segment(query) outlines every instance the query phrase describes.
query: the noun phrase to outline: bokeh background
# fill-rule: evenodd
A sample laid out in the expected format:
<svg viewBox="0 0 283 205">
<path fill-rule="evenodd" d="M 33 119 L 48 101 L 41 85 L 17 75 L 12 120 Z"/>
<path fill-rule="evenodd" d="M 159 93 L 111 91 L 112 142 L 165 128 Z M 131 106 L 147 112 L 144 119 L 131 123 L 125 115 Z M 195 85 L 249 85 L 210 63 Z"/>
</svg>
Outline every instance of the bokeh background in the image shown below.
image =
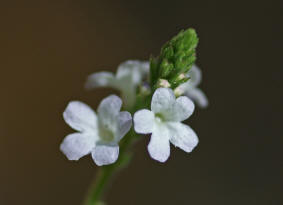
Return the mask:
<svg viewBox="0 0 283 205">
<path fill-rule="evenodd" d="M 21 1 L 0 1 L 0 88 L 1 92 L 0 111 L 0 205 L 20 205 L 80 204 L 86 190 L 97 169 L 89 156 L 75 162 L 69 162 L 59 150 L 60 143 L 67 134 L 74 132 L 63 122 L 62 113 L 70 100 L 81 100 L 96 108 L 102 98 L 114 91 L 107 89 L 100 89 L 90 92 L 84 90 L 83 85 L 88 74 L 105 69 L 115 71 L 118 64 L 128 59 L 136 59 L 147 60 L 150 54 L 158 55 L 161 46 L 183 28 L 194 27 L 198 33 L 200 40 L 197 63 L 203 71 L 203 81 L 201 87 L 209 97 L 210 105 L 206 110 L 197 109 L 188 122 L 199 135 L 200 144 L 190 155 L 178 149 L 173 149 L 168 163 L 160 164 L 150 159 L 146 149 L 149 138 L 142 140 L 135 148 L 135 156 L 131 165 L 114 180 L 108 193 L 108 205 L 124 204 L 147 205 L 163 204 L 193 205 L 250 205 L 283 204 L 282 118 L 283 110 L 282 80 L 283 72 L 282 68 L 283 5 L 282 1 L 204 1 L 200 0 L 172 1 L 163 0 L 153 1 L 105 1 L 93 0 Z"/>
</svg>

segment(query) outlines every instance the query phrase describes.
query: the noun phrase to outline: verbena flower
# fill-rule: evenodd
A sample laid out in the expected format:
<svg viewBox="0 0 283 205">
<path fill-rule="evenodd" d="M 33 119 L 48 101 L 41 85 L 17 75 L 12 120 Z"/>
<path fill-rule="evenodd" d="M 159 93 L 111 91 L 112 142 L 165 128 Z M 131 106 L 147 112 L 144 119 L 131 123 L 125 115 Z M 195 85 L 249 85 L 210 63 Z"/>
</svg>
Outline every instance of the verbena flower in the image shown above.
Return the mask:
<svg viewBox="0 0 283 205">
<path fill-rule="evenodd" d="M 78 101 L 73 101 L 69 103 L 63 114 L 65 121 L 74 129 L 78 131 L 78 132 L 68 135 L 63 141 L 60 147 L 61 151 L 66 155 L 69 160 L 77 160 L 86 155 L 91 153 L 94 162 L 99 166 L 113 163 L 117 160 L 119 153 L 119 148 L 118 144 L 122 137 L 129 131 L 132 124 L 132 118 L 130 113 L 125 111 L 120 113 L 122 102 L 118 96 L 110 95 L 102 100 L 98 108 L 98 115 L 87 105 Z"/>
<path fill-rule="evenodd" d="M 144 109 L 137 111 L 134 115 L 134 128 L 137 133 L 147 134 L 152 133 L 150 141 L 148 145 L 148 149 L 149 153 L 152 158 L 161 162 L 165 162 L 168 158 L 170 154 L 170 142 L 177 147 L 178 147 L 187 152 L 191 152 L 198 143 L 198 138 L 194 131 L 187 125 L 180 123 L 187 119 L 193 113 L 194 109 L 194 104 L 188 97 L 184 96 L 179 97 L 176 99 L 174 94 L 172 90 L 168 88 L 158 88 L 153 95 L 151 103 L 151 110 Z"/>
<path fill-rule="evenodd" d="M 142 80 L 149 72 L 149 62 L 143 61 L 132 60 L 128 60 L 118 66 L 118 69 L 116 75 L 110 72 L 100 72 L 91 74 L 88 78 L 85 86 L 88 89 L 99 87 L 110 87 L 119 90 L 121 93 L 123 101 L 126 107 L 131 107 L 135 103 L 136 95 L 136 90 L 138 85 L 141 84 Z"/>
<path fill-rule="evenodd" d="M 189 72 L 187 74 L 190 79 L 187 82 L 182 84 L 173 91 L 178 95 L 182 95 L 183 94 L 187 96 L 194 101 L 195 101 L 198 106 L 204 108 L 208 106 L 208 100 L 206 96 L 202 90 L 196 87 L 200 84 L 202 76 L 201 70 L 195 65 L 193 65 Z"/>
</svg>

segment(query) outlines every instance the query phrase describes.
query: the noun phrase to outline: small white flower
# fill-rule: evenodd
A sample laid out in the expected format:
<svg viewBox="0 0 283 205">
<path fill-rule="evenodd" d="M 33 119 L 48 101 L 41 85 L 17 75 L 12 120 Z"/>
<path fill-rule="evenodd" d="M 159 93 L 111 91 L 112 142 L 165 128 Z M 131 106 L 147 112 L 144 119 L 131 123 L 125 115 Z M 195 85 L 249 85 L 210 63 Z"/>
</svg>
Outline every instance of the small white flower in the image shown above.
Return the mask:
<svg viewBox="0 0 283 205">
<path fill-rule="evenodd" d="M 208 106 L 208 100 L 206 96 L 201 89 L 200 89 L 196 87 L 200 84 L 202 76 L 201 70 L 195 65 L 193 65 L 187 75 L 191 78 L 185 83 L 176 88 L 174 91 L 176 94 L 177 95 L 183 94 L 187 96 L 194 101 L 201 107 L 204 108 Z"/>
<path fill-rule="evenodd" d="M 85 87 L 88 89 L 99 87 L 110 87 L 119 90 L 121 93 L 123 101 L 126 107 L 131 107 L 135 103 L 137 86 L 141 83 L 143 78 L 149 73 L 149 62 L 145 61 L 129 60 L 118 66 L 118 69 L 116 75 L 110 72 L 100 72 L 91 74 L 88 78 Z"/>
<path fill-rule="evenodd" d="M 113 163 L 117 160 L 119 153 L 119 148 L 118 144 L 120 140 L 129 130 L 132 124 L 132 118 L 130 112 L 120 112 L 122 101 L 118 96 L 112 95 L 102 100 L 98 108 L 98 115 L 87 105 L 78 101 L 73 101 L 69 103 L 63 114 L 65 121 L 74 129 L 78 131 L 78 132 L 69 135 L 65 138 L 60 146 L 61 151 L 66 155 L 69 160 L 77 160 L 86 155 L 91 153 L 94 162 L 99 166 Z"/>
<path fill-rule="evenodd" d="M 165 162 L 168 158 L 170 154 L 170 142 L 177 147 L 178 147 L 187 152 L 191 152 L 198 143 L 198 138 L 194 131 L 187 125 L 180 123 L 187 119 L 193 113 L 194 109 L 194 104 L 188 97 L 184 96 L 179 97 L 176 99 L 174 94 L 172 90 L 168 88 L 158 88 L 153 95 L 151 103 L 151 111 L 146 109 L 141 110 L 137 111 L 134 115 L 134 128 L 137 133 L 147 134 L 152 133 L 150 141 L 148 145 L 148 149 L 149 153 L 152 158 L 161 162 Z"/>
</svg>

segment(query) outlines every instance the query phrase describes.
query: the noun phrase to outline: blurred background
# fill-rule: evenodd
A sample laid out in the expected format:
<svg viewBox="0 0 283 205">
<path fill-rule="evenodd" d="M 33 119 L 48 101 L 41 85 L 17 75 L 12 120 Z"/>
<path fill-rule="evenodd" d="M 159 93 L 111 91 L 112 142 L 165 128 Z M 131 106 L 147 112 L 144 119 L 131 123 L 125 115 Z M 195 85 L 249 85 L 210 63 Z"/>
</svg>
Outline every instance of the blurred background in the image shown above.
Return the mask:
<svg viewBox="0 0 283 205">
<path fill-rule="evenodd" d="M 142 140 L 135 148 L 135 157 L 129 168 L 121 172 L 113 182 L 107 196 L 109 205 L 129 204 L 196 205 L 250 205 L 283 204 L 282 116 L 283 112 L 282 77 L 283 73 L 282 66 L 283 30 L 282 19 L 283 1 L 189 1 L 146 0 L 140 1 L 105 1 L 93 0 L 21 1 L 1 1 L 0 6 L 0 87 L 1 91 L 0 112 L 0 205 L 61 204 L 75 205 L 80 204 L 91 180 L 98 169 L 89 156 L 75 162 L 69 162 L 59 150 L 59 146 L 64 137 L 74 131 L 62 120 L 62 113 L 70 100 L 80 100 L 96 108 L 102 98 L 113 92 L 109 89 L 97 89 L 91 92 L 84 91 L 83 85 L 88 74 L 102 70 L 115 71 L 118 64 L 128 59 L 136 59 L 147 60 L 151 54 L 158 55 L 161 46 L 182 29 L 192 27 L 196 29 L 200 39 L 197 63 L 203 71 L 203 80 L 201 87 L 209 98 L 210 106 L 202 111 L 199 107 L 188 122 L 200 137 L 200 144 L 190 155 L 178 149 L 172 149 L 172 155 L 166 164 L 160 164 L 150 159 L 146 149 L 149 138 Z"/>
</svg>

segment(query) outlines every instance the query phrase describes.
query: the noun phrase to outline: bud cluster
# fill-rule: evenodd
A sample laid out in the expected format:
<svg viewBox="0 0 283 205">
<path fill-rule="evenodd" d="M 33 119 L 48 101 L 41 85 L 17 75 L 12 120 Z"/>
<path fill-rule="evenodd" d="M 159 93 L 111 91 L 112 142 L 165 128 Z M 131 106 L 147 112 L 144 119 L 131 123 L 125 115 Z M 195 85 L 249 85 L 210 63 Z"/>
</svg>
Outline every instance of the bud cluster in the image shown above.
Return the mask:
<svg viewBox="0 0 283 205">
<path fill-rule="evenodd" d="M 184 31 L 181 31 L 178 35 L 174 37 L 163 46 L 161 50 L 160 56 L 157 58 L 151 58 L 150 63 L 150 80 L 151 85 L 154 90 L 160 87 L 160 79 L 167 80 L 171 88 L 174 89 L 180 85 L 180 84 L 184 83 L 189 79 L 186 74 L 190 69 L 194 63 L 196 59 L 195 52 L 196 47 L 198 43 L 198 38 L 196 33 L 194 29 L 188 29 Z"/>
</svg>

